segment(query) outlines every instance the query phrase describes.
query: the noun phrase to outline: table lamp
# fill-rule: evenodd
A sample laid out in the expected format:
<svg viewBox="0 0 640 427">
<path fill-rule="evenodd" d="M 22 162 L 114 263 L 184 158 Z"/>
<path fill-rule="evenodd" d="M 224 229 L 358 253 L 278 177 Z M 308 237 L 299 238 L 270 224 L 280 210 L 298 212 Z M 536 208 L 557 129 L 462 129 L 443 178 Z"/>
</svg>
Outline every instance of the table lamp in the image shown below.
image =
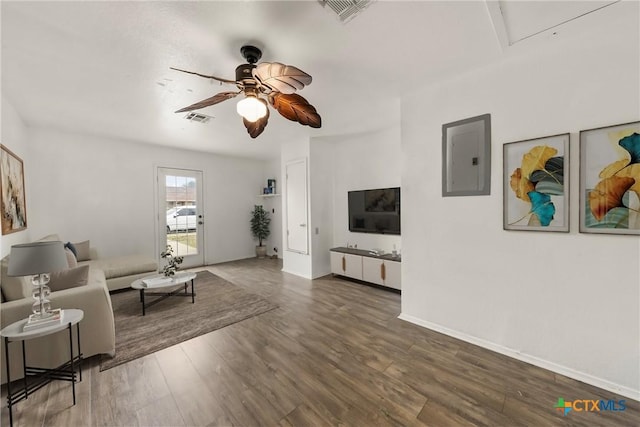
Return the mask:
<svg viewBox="0 0 640 427">
<path fill-rule="evenodd" d="M 50 289 L 47 285 L 50 279 L 49 273 L 66 269 L 68 268 L 68 263 L 64 248 L 63 243 L 59 241 L 45 241 L 41 242 L 13 245 L 11 249 L 7 274 L 10 276 L 27 276 L 32 275 L 32 283 L 34 287 L 32 294 L 34 299 L 36 300 L 32 307 L 35 319 L 44 319 L 51 316 L 50 305 L 48 298 L 50 294 Z"/>
</svg>

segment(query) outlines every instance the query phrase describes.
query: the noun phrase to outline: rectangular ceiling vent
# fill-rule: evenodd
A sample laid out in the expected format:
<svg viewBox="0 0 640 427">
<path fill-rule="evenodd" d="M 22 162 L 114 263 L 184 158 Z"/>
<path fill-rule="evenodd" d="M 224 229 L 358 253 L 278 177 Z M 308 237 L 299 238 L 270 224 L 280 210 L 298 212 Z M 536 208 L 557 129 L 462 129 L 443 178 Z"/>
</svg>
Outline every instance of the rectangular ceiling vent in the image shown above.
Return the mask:
<svg viewBox="0 0 640 427">
<path fill-rule="evenodd" d="M 189 112 L 184 118 L 192 122 L 205 123 L 209 122 L 209 120 L 213 118 L 212 116 L 208 116 L 200 113 Z"/>
<path fill-rule="evenodd" d="M 326 8 L 328 6 L 338 17 L 341 22 L 346 23 L 354 18 L 376 0 L 318 0 L 321 5 Z"/>
</svg>

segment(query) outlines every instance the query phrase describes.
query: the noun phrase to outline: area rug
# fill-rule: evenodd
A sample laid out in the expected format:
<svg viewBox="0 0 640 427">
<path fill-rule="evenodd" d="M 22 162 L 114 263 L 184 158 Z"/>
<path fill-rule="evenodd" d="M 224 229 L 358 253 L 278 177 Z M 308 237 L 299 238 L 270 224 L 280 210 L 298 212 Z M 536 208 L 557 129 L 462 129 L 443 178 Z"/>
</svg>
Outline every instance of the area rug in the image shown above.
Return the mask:
<svg viewBox="0 0 640 427">
<path fill-rule="evenodd" d="M 116 350 L 115 357 L 101 356 L 100 372 L 187 340 L 275 309 L 277 305 L 255 294 L 249 292 L 207 271 L 199 271 L 195 280 L 195 305 L 189 297 L 170 297 L 148 308 L 145 316 L 142 316 L 139 292 L 132 290 L 111 294 L 115 320 Z"/>
</svg>

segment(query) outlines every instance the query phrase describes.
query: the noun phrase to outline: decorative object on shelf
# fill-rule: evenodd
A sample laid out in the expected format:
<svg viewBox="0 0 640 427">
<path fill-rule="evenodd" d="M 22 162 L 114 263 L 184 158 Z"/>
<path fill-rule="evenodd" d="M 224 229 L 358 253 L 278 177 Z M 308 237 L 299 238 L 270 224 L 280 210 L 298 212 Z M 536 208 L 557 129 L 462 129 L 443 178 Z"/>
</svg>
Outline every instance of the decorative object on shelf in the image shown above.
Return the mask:
<svg viewBox="0 0 640 427">
<path fill-rule="evenodd" d="M 490 113 L 446 124 L 442 128 L 442 197 L 463 196 L 490 195 L 491 155 L 491 124 Z"/>
<path fill-rule="evenodd" d="M 239 65 L 235 71 L 235 80 L 231 80 L 170 67 L 170 69 L 218 81 L 222 84 L 228 84 L 235 85 L 238 91 L 225 91 L 176 111 L 176 113 L 191 111 L 217 104 L 226 100 L 231 99 L 242 93 L 244 97 L 236 106 L 237 113 L 242 117 L 245 127 L 251 138 L 255 138 L 263 132 L 270 116 L 268 107 L 268 103 L 285 118 L 315 128 L 321 128 L 321 118 L 314 107 L 303 97 L 295 93 L 311 83 L 312 77 L 296 67 L 276 62 L 265 62 L 255 65 L 262 55 L 261 50 L 255 46 L 245 45 L 240 50 L 247 63 Z"/>
<path fill-rule="evenodd" d="M 0 145 L 0 191 L 1 229 L 2 235 L 18 232 L 27 228 L 23 161 L 16 155 L 3 145 Z"/>
<path fill-rule="evenodd" d="M 59 241 L 42 241 L 31 243 L 13 245 L 11 248 L 7 275 L 12 276 L 27 276 L 32 275 L 33 290 L 32 294 L 35 301 L 32 307 L 34 319 L 46 319 L 54 315 L 50 309 L 50 302 L 48 298 L 51 292 L 47 285 L 50 279 L 49 273 L 67 269 L 68 265 L 67 257 L 65 253 L 63 243 Z"/>
<path fill-rule="evenodd" d="M 269 190 L 269 194 L 275 194 L 277 193 L 276 188 L 276 180 L 274 179 L 268 179 L 267 182 L 267 187 Z"/>
<path fill-rule="evenodd" d="M 503 144 L 503 226 L 505 230 L 546 231 L 569 232 L 569 149 L 570 133 Z"/>
<path fill-rule="evenodd" d="M 183 261 L 183 257 L 179 256 L 175 257 L 173 254 L 173 248 L 171 245 L 167 245 L 165 250 L 160 254 L 161 258 L 166 259 L 168 263 L 160 271 L 166 277 L 170 277 L 174 275 L 179 270 L 179 266 Z"/>
<path fill-rule="evenodd" d="M 251 231 L 254 237 L 258 239 L 259 244 L 256 248 L 256 256 L 259 258 L 266 258 L 267 247 L 263 245 L 263 241 L 269 236 L 270 232 L 269 226 L 270 220 L 268 213 L 261 205 L 255 205 L 254 209 L 251 213 L 252 216 L 250 221 L 251 227 Z"/>
<path fill-rule="evenodd" d="M 640 122 L 629 123 L 580 131 L 580 233 L 596 233 L 640 235 Z"/>
</svg>

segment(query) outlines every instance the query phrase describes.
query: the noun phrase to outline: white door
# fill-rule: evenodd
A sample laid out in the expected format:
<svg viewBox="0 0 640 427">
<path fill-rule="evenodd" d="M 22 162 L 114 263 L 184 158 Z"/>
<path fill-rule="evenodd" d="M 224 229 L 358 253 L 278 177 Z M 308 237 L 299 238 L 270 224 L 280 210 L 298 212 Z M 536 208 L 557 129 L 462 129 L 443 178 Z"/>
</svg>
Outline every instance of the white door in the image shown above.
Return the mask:
<svg viewBox="0 0 640 427">
<path fill-rule="evenodd" d="M 308 254 L 308 226 L 307 197 L 307 174 L 306 159 L 302 159 L 286 163 L 286 202 L 287 224 L 287 250 L 304 254 Z"/>
<path fill-rule="evenodd" d="M 202 171 L 165 168 L 159 167 L 157 171 L 158 199 L 157 213 L 158 223 L 158 255 L 168 246 L 172 247 L 174 256 L 180 256 L 184 257 L 182 268 L 204 265 L 204 212 L 202 200 Z M 160 266 L 164 265 L 164 260 L 160 260 Z"/>
</svg>

